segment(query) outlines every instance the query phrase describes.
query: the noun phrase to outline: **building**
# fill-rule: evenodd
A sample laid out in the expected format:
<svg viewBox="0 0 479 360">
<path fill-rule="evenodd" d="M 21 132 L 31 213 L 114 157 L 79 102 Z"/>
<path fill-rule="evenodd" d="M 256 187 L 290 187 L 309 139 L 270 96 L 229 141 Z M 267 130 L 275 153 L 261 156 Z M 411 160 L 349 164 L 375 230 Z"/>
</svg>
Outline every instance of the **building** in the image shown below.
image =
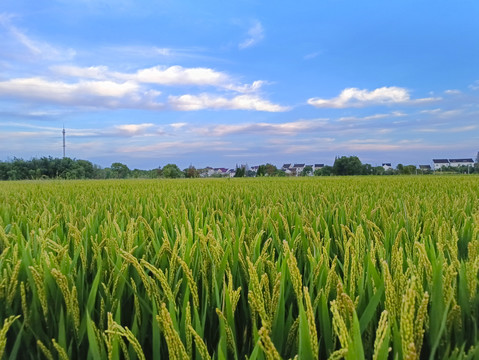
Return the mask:
<svg viewBox="0 0 479 360">
<path fill-rule="evenodd" d="M 296 170 L 296 175 L 297 175 L 301 174 L 305 167 L 305 163 L 301 164 L 297 163 L 299 164 L 294 164 L 294 166 L 293 166 Z"/>
<path fill-rule="evenodd" d="M 449 167 L 450 165 L 449 160 L 447 159 L 433 159 L 434 170 L 439 170 L 444 167 Z"/>
<path fill-rule="evenodd" d="M 430 165 L 419 165 L 419 168 L 422 172 L 431 171 L 432 169 Z"/>
<path fill-rule="evenodd" d="M 453 167 L 468 166 L 474 166 L 474 162 L 472 158 L 467 158 L 463 159 L 449 159 L 449 166 Z"/>
<path fill-rule="evenodd" d="M 392 164 L 390 163 L 382 163 L 382 167 L 383 167 L 385 171 L 392 169 Z"/>
</svg>

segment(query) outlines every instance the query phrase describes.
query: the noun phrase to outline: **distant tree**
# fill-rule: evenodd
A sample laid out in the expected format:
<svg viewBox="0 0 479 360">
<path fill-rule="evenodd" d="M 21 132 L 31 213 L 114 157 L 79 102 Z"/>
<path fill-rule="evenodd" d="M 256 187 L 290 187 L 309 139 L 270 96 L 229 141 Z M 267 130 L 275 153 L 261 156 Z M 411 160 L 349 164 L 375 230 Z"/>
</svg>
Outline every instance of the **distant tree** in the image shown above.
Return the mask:
<svg viewBox="0 0 479 360">
<path fill-rule="evenodd" d="M 256 172 L 256 176 L 259 177 L 265 176 L 266 174 L 266 166 L 264 165 L 260 165 L 257 170 Z"/>
<path fill-rule="evenodd" d="M 255 172 L 252 170 L 247 170 L 245 176 L 248 177 L 254 177 L 256 176 L 256 172 Z"/>
<path fill-rule="evenodd" d="M 160 165 L 156 170 L 157 172 L 157 177 L 162 177 L 162 173 L 163 171 Z"/>
<path fill-rule="evenodd" d="M 129 175 L 130 171 L 127 165 L 117 162 L 116 162 L 112 164 L 110 168 L 115 178 L 120 178 L 124 179 L 125 178 Z"/>
<path fill-rule="evenodd" d="M 362 165 L 362 175 L 372 175 L 373 173 L 373 168 L 371 164 L 367 164 L 367 163 Z"/>
<path fill-rule="evenodd" d="M 268 176 L 274 176 L 274 174 L 276 174 L 278 170 L 277 167 L 269 163 L 268 162 L 265 166 L 265 171 Z"/>
<path fill-rule="evenodd" d="M 189 167 L 184 170 L 185 176 L 188 178 L 195 178 L 199 177 L 199 173 L 197 169 L 194 166 L 190 165 Z"/>
<path fill-rule="evenodd" d="M 415 174 L 417 169 L 415 165 L 407 165 L 405 166 L 401 164 L 398 164 L 398 167 L 397 167 L 399 174 L 408 175 Z"/>
<path fill-rule="evenodd" d="M 315 176 L 329 176 L 332 174 L 333 170 L 333 169 L 331 166 L 327 165 L 315 170 L 314 173 Z"/>
<path fill-rule="evenodd" d="M 338 175 L 361 175 L 363 168 L 361 162 L 357 156 L 351 156 L 349 157 L 343 156 L 339 158 L 336 158 L 333 167 L 333 174 Z"/>
<path fill-rule="evenodd" d="M 242 166 L 240 167 L 236 167 L 235 173 L 234 177 L 245 177 L 246 173 L 246 167 Z"/>
<path fill-rule="evenodd" d="M 129 176 L 132 178 L 140 178 L 147 179 L 156 178 L 157 176 L 157 169 L 149 170 L 134 169 L 133 171 L 132 169 Z"/>
<path fill-rule="evenodd" d="M 301 174 L 301 176 L 309 176 L 313 174 L 313 171 L 312 166 L 305 166 L 302 171 Z"/>
<path fill-rule="evenodd" d="M 50 178 L 71 179 L 104 178 L 104 172 L 97 166 L 86 160 L 78 160 L 65 157 L 65 158 L 42 157 L 40 158 L 33 158 L 27 161 L 21 159 L 15 158 L 11 161 L 7 162 L 0 162 L 0 180 L 46 179 Z"/>
<path fill-rule="evenodd" d="M 377 167 L 373 167 L 372 171 L 373 175 L 384 175 L 385 173 L 385 169 L 381 166 L 375 166 Z"/>
<path fill-rule="evenodd" d="M 166 178 L 180 178 L 185 176 L 183 172 L 180 170 L 176 164 L 168 164 L 164 166 L 162 170 L 162 176 Z"/>
<path fill-rule="evenodd" d="M 207 177 L 208 173 L 208 169 L 206 168 L 200 168 L 202 169 L 197 169 L 198 175 L 200 177 Z"/>
</svg>

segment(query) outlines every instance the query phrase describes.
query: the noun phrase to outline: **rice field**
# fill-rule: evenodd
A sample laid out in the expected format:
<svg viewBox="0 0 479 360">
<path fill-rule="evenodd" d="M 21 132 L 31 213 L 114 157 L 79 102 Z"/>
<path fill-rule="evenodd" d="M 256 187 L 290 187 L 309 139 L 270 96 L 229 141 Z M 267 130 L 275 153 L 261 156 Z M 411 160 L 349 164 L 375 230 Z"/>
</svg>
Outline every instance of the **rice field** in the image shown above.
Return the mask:
<svg viewBox="0 0 479 360">
<path fill-rule="evenodd" d="M 474 176 L 418 176 L 414 177 L 369 177 L 278 179 L 246 179 L 6 182 L 0 183 L 0 359 L 342 359 L 479 359 L 479 288 L 479 178 Z"/>
</svg>

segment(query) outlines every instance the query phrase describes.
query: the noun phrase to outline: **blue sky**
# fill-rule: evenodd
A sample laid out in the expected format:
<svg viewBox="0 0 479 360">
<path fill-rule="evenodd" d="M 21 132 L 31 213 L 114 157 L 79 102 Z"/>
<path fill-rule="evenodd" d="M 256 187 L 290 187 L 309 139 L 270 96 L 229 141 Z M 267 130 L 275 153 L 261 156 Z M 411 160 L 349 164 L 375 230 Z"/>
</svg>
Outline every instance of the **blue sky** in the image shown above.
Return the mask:
<svg viewBox="0 0 479 360">
<path fill-rule="evenodd" d="M 479 146 L 479 1 L 351 1 L 333 0 L 292 2 L 272 1 L 200 1 L 64 0 L 3 0 L 0 6 L 0 160 L 62 155 L 61 128 L 65 125 L 67 136 L 67 157 L 89 160 L 104 167 L 119 160 L 132 168 L 150 169 L 167 164 L 228 167 L 243 163 L 254 165 L 269 162 L 278 165 L 291 162 L 332 164 L 335 156 L 356 155 L 364 162 L 379 165 L 383 162 L 410 164 L 429 164 L 433 158 L 475 157 Z"/>
</svg>

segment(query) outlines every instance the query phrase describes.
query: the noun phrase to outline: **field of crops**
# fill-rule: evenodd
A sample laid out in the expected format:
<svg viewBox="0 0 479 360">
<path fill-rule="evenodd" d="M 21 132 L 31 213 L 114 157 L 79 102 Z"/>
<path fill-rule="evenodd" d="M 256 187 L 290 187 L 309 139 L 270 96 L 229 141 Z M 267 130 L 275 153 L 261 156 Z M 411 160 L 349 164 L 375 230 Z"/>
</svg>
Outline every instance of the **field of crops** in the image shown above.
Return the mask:
<svg viewBox="0 0 479 360">
<path fill-rule="evenodd" d="M 220 179 L 200 180 L 4 182 L 0 184 L 0 359 L 17 359 L 290 359 L 341 359 L 462 359 L 479 357 L 479 176 L 372 177 L 285 179 Z"/>
</svg>

